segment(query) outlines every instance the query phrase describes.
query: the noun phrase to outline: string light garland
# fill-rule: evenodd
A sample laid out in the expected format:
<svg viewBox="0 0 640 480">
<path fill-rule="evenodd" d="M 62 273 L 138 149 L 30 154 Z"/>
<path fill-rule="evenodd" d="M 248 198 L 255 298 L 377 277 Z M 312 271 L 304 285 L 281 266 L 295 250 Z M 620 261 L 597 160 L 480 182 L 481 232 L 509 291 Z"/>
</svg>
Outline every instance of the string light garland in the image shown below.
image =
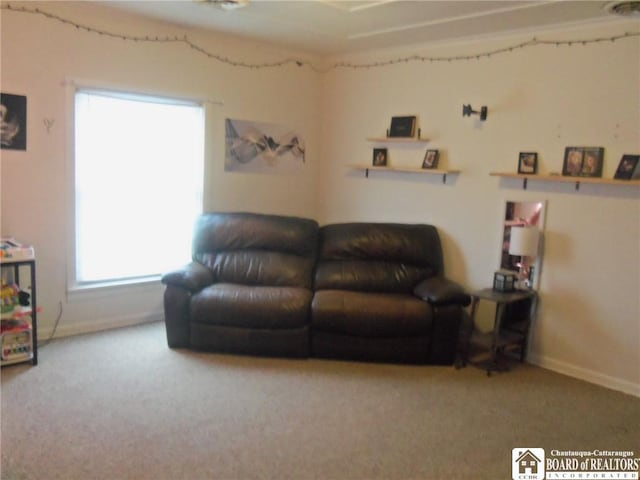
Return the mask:
<svg viewBox="0 0 640 480">
<path fill-rule="evenodd" d="M 218 54 L 212 53 L 191 41 L 186 35 L 182 36 L 140 36 L 115 33 L 89 26 L 81 24 L 52 13 L 44 11 L 38 8 L 22 7 L 17 7 L 10 4 L 2 4 L 1 7 L 4 10 L 41 15 L 48 19 L 54 20 L 73 27 L 77 29 L 107 37 L 119 39 L 126 41 L 139 42 L 166 43 L 180 43 L 184 44 L 193 50 L 210 58 L 235 67 L 242 67 L 256 69 L 280 67 L 290 64 L 295 64 L 299 66 L 308 65 L 315 69 L 311 63 L 302 60 L 291 58 L 273 62 L 253 63 L 249 63 L 233 60 Z"/>
<path fill-rule="evenodd" d="M 234 60 L 219 54 L 213 53 L 191 41 L 186 35 L 180 36 L 140 36 L 115 33 L 78 23 L 55 14 L 44 11 L 38 8 L 18 7 L 4 3 L 0 6 L 3 10 L 40 15 L 87 32 L 118 39 L 135 42 L 174 43 L 184 44 L 194 51 L 216 61 L 235 67 L 254 69 L 276 68 L 294 64 L 300 67 L 306 66 L 319 73 L 323 73 L 340 68 L 349 69 L 366 69 L 377 68 L 412 62 L 451 62 L 477 60 L 511 52 L 515 50 L 541 45 L 561 47 L 562 46 L 585 45 L 607 42 L 614 42 L 618 40 L 636 37 L 640 37 L 640 32 L 628 32 L 611 36 L 577 40 L 541 40 L 534 37 L 530 40 L 513 45 L 479 53 L 465 55 L 443 56 L 434 56 L 412 55 L 388 60 L 360 63 L 343 61 L 334 63 L 324 68 L 320 68 L 308 61 L 295 58 L 288 58 L 278 61 L 258 63 L 251 63 Z"/>
</svg>

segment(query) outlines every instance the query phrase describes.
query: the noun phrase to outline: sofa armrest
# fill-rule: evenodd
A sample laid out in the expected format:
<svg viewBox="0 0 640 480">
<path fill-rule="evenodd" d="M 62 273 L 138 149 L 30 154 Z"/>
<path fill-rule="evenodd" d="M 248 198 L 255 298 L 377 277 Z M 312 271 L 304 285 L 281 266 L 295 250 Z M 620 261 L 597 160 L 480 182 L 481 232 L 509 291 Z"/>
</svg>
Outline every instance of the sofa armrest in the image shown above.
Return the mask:
<svg viewBox="0 0 640 480">
<path fill-rule="evenodd" d="M 470 304 L 471 298 L 464 290 L 462 286 L 446 278 L 439 276 L 428 278 L 419 283 L 414 289 L 415 295 L 432 304 L 440 306 L 445 305 L 458 305 L 466 307 Z"/>
<path fill-rule="evenodd" d="M 163 284 L 184 288 L 190 292 L 194 293 L 213 283 L 213 274 L 210 269 L 201 264 L 196 262 L 193 262 L 180 269 L 170 272 L 162 276 L 161 280 Z"/>
</svg>

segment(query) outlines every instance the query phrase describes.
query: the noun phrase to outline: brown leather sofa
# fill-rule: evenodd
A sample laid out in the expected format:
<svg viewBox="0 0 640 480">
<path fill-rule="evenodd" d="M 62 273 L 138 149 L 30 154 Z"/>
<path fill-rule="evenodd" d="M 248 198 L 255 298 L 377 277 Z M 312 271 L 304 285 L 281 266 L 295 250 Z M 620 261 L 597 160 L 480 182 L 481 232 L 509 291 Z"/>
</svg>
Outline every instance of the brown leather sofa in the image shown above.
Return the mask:
<svg viewBox="0 0 640 480">
<path fill-rule="evenodd" d="M 441 244 L 436 228 L 428 225 L 384 224 L 370 223 L 346 223 L 321 227 L 319 254 L 315 275 L 311 320 L 312 327 L 311 344 L 313 356 L 375 361 L 444 364 L 451 364 L 455 358 L 463 306 L 469 305 L 469 298 L 462 288 L 444 277 Z"/>
<path fill-rule="evenodd" d="M 290 217 L 245 213 L 214 213 L 202 215 L 196 224 L 193 245 L 193 261 L 183 269 L 163 275 L 162 281 L 166 286 L 164 297 L 165 321 L 169 346 L 252 354 L 303 357 L 309 356 L 309 315 L 312 298 L 312 276 L 317 250 L 318 223 L 313 220 Z"/>
<path fill-rule="evenodd" d="M 301 218 L 247 213 L 210 213 L 201 216 L 196 226 L 193 245 L 193 262 L 184 268 L 163 276 L 165 320 L 169 346 L 261 355 L 338 358 L 370 361 L 451 364 L 455 358 L 463 309 L 469 302 L 469 297 L 460 286 L 444 277 L 441 244 L 436 228 L 428 225 L 365 223 L 334 224 L 319 228 L 315 221 Z"/>
</svg>

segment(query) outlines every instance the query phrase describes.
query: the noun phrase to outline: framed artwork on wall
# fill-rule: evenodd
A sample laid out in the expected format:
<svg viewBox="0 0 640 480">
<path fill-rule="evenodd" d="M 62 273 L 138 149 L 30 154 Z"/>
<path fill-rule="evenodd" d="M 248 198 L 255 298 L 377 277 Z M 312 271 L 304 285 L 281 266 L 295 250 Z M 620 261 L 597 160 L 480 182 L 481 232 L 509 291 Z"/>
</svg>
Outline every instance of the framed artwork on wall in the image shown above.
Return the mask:
<svg viewBox="0 0 640 480">
<path fill-rule="evenodd" d="M 519 157 L 518 169 L 518 173 L 527 174 L 537 174 L 537 153 L 533 152 L 520 152 Z"/>
<path fill-rule="evenodd" d="M 416 124 L 417 116 L 398 116 L 396 117 L 392 117 L 391 122 L 391 126 L 389 132 L 389 137 L 409 138 L 413 137 L 415 133 Z"/>
<path fill-rule="evenodd" d="M 293 128 L 277 124 L 226 118 L 225 123 L 225 141 L 226 145 L 225 160 L 225 172 L 247 172 L 258 173 L 291 174 L 300 173 L 305 166 L 305 142 L 303 136 Z"/>
<path fill-rule="evenodd" d="M 601 177 L 603 168 L 604 147 L 566 147 L 562 173 L 563 176 Z"/>
<path fill-rule="evenodd" d="M 439 157 L 439 150 L 434 149 L 426 150 L 425 156 L 423 160 L 422 167 L 424 169 L 433 169 L 437 168 Z"/>
<path fill-rule="evenodd" d="M 627 180 L 636 179 L 640 178 L 640 170 L 639 166 L 640 162 L 640 155 L 634 155 L 624 154 L 621 159 L 614 176 L 615 179 L 620 179 Z"/>
<path fill-rule="evenodd" d="M 386 166 L 387 164 L 387 148 L 374 148 L 373 151 L 373 166 Z"/>
<path fill-rule="evenodd" d="M 566 147 L 562 172 L 562 176 L 579 176 L 582 169 L 583 158 L 584 154 L 583 149 L 579 147 Z"/>
<path fill-rule="evenodd" d="M 584 149 L 584 155 L 581 176 L 588 177 L 602 177 L 603 166 L 604 148 L 600 147 L 588 147 Z"/>
<path fill-rule="evenodd" d="M 0 148 L 4 149 L 19 150 L 26 151 L 27 135 L 27 96 L 4 93 L 0 93 Z"/>
</svg>

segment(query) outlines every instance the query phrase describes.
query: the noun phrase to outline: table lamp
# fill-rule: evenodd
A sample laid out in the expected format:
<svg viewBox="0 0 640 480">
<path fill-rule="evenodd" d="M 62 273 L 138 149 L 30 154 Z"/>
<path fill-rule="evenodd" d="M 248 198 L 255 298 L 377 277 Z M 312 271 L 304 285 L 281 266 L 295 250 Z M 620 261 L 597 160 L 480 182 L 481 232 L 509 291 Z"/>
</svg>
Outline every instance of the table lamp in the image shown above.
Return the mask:
<svg viewBox="0 0 640 480">
<path fill-rule="evenodd" d="M 536 226 L 528 225 L 526 226 L 513 226 L 510 233 L 509 254 L 515 256 L 521 256 L 521 260 L 519 266 L 519 288 L 527 289 L 531 287 L 531 281 L 529 268 L 527 262 L 527 257 L 537 257 L 539 240 L 539 231 Z"/>
</svg>

